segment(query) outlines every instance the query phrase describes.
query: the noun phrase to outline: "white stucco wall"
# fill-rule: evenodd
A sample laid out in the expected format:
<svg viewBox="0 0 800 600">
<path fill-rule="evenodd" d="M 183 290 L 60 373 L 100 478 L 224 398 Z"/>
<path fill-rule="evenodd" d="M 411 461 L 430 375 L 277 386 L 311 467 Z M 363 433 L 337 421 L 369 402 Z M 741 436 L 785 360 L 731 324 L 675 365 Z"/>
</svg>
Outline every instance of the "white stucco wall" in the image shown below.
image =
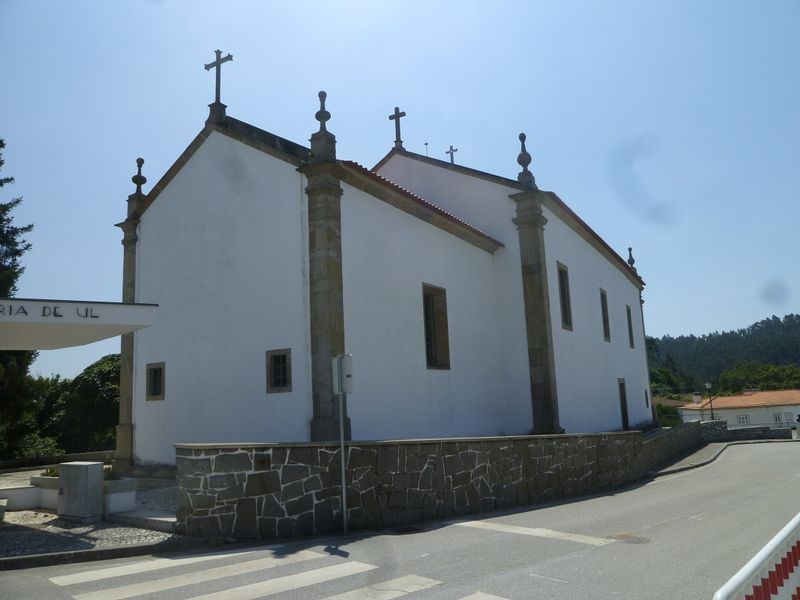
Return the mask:
<svg viewBox="0 0 800 600">
<path fill-rule="evenodd" d="M 629 423 L 631 427 L 651 421 L 650 396 L 645 344 L 638 289 L 620 270 L 551 211 L 545 207 L 544 214 L 548 221 L 545 227 L 545 240 L 557 382 L 558 386 L 560 423 L 568 431 L 590 431 L 617 430 L 622 428 L 618 379 L 625 379 Z M 571 331 L 562 327 L 557 266 L 559 262 L 568 267 L 573 325 Z M 604 340 L 600 295 L 600 287 L 607 293 L 610 332 L 610 343 Z M 633 327 L 634 349 L 630 349 L 625 305 L 630 306 Z"/>
<path fill-rule="evenodd" d="M 625 379 L 630 427 L 651 422 L 650 397 L 643 324 L 638 289 L 616 266 L 550 210 L 546 210 L 545 243 L 561 425 L 569 432 L 592 432 L 622 428 L 618 379 Z M 497 288 L 506 290 L 498 295 L 503 306 L 499 321 L 503 339 L 511 342 L 503 351 L 504 360 L 514 363 L 516 369 L 527 372 L 525 335 L 522 296 L 518 235 L 514 223 L 515 205 L 508 195 L 520 191 L 514 188 L 395 154 L 380 170 L 381 174 L 485 231 L 506 245 L 504 253 L 496 259 Z M 558 260 L 569 267 L 574 329 L 570 333 L 561 327 L 556 264 Z M 599 287 L 607 291 L 612 343 L 603 340 Z M 632 351 L 629 346 L 625 305 L 631 306 L 635 345 Z M 649 397 L 645 403 L 645 389 Z M 520 334 L 523 345 L 520 351 Z"/>
<path fill-rule="evenodd" d="M 156 326 L 136 333 L 134 384 L 134 455 L 140 463 L 174 463 L 174 442 L 307 441 L 311 416 L 308 321 L 307 232 L 303 178 L 292 165 L 214 132 L 143 215 L 138 233 L 136 301 L 159 303 Z M 292 392 L 266 394 L 266 350 L 292 348 Z M 146 364 L 165 362 L 165 400 L 145 401 Z"/>
<path fill-rule="evenodd" d="M 532 427 L 532 412 L 529 397 L 523 322 L 517 319 L 517 334 L 505 340 L 500 328 L 507 288 L 498 283 L 498 264 L 508 260 L 509 249 L 498 250 L 494 256 L 434 226 L 420 220 L 345 184 L 342 205 L 342 239 L 346 350 L 354 355 L 354 392 L 347 398 L 354 439 L 524 434 Z M 446 289 L 450 360 L 450 370 L 433 370 L 426 367 L 422 288 L 423 282 Z"/>
</svg>

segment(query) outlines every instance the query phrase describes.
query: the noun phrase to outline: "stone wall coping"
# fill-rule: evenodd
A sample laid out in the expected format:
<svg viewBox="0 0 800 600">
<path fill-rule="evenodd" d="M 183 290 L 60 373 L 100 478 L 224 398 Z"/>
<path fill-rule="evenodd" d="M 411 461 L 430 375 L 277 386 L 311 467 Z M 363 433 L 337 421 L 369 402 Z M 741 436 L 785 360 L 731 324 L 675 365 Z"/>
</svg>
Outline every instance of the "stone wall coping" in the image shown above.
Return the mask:
<svg viewBox="0 0 800 600">
<path fill-rule="evenodd" d="M 612 436 L 641 436 L 642 432 L 638 430 L 625 431 L 590 433 L 508 436 L 465 437 L 443 438 L 429 438 L 394 440 L 367 440 L 345 441 L 346 446 L 372 446 L 425 444 L 477 442 L 506 442 L 518 440 L 529 440 L 550 439 L 554 440 L 574 438 L 602 438 Z M 259 442 L 195 443 L 182 443 L 174 444 L 175 449 L 239 448 L 314 447 L 333 447 L 338 448 L 339 442 Z"/>
</svg>

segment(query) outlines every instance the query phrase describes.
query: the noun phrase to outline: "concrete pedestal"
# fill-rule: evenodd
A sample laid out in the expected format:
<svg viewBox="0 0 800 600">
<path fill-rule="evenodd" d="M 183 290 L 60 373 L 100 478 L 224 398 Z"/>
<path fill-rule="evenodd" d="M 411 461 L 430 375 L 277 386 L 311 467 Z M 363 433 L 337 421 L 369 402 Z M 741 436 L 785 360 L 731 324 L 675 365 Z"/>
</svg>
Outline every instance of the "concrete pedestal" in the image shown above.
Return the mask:
<svg viewBox="0 0 800 600">
<path fill-rule="evenodd" d="M 104 504 L 103 499 L 103 462 L 94 462 L 76 461 L 59 464 L 58 515 L 66 519 L 84 523 L 96 523 L 102 520 Z"/>
</svg>

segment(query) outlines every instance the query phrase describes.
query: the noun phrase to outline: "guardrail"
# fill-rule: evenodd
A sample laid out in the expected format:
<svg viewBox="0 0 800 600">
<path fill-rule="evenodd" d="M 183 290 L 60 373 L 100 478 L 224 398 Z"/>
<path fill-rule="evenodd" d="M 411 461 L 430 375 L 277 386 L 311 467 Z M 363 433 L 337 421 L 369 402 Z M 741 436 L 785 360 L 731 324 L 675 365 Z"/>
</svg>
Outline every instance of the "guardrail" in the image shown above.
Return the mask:
<svg viewBox="0 0 800 600">
<path fill-rule="evenodd" d="M 714 594 L 713 600 L 788 600 L 797 598 L 800 591 L 800 512 L 765 546 L 726 583 Z"/>
</svg>

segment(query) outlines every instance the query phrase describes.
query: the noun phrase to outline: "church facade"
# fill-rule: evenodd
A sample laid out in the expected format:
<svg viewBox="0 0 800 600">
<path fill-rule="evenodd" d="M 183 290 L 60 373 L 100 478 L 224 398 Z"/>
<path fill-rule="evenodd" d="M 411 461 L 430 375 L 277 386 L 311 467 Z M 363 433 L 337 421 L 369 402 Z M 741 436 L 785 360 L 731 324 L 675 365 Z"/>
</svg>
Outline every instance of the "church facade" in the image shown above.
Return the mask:
<svg viewBox="0 0 800 600">
<path fill-rule="evenodd" d="M 336 157 L 334 136 L 327 130 L 328 113 L 323 92 L 310 149 L 228 116 L 218 97 L 203 129 L 151 191 L 143 193 L 141 167 L 122 227 L 124 252 L 123 300 L 159 304 L 154 326 L 123 337 L 118 460 L 127 465 L 175 464 L 173 443 L 330 441 L 338 438 L 338 399 L 331 391 L 331 357 L 345 352 L 353 355 L 353 391 L 346 399 L 346 434 L 350 439 L 367 440 L 512 435 L 533 433 L 610 431 L 643 426 L 652 422 L 639 275 L 554 194 L 537 189 L 523 135 L 519 163 L 523 169 L 516 181 L 405 151 L 401 142 L 398 116 L 395 147 L 372 169 Z"/>
</svg>

